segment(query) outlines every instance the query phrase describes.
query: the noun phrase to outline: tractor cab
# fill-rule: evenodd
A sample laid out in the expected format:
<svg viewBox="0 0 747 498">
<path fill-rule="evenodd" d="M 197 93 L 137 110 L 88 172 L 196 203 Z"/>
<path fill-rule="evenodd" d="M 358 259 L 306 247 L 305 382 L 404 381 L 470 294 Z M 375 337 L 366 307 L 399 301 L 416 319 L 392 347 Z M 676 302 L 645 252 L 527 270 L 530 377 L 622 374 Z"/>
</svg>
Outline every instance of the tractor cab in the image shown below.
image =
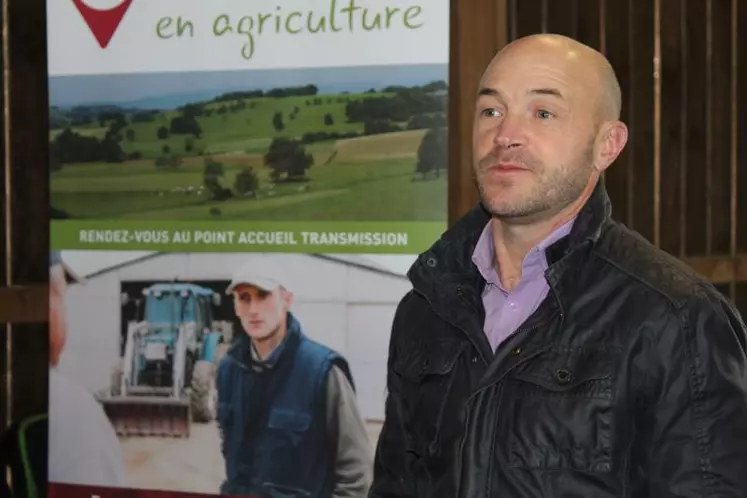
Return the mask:
<svg viewBox="0 0 747 498">
<path fill-rule="evenodd" d="M 188 322 L 194 322 L 203 330 L 208 329 L 212 323 L 212 306 L 220 305 L 220 295 L 210 289 L 192 284 L 176 283 L 172 284 L 156 284 L 144 289 L 143 294 L 145 299 L 144 314 L 144 319 L 153 324 L 160 323 L 170 324 Z"/>
</svg>

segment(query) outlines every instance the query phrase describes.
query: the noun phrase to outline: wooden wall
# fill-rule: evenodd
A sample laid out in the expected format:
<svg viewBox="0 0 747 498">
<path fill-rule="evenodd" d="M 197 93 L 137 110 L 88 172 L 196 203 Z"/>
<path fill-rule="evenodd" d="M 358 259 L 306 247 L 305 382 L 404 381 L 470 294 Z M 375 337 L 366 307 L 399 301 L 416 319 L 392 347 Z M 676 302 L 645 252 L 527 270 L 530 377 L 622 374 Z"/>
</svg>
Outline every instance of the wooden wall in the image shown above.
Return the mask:
<svg viewBox="0 0 747 498">
<path fill-rule="evenodd" d="M 630 128 L 630 140 L 623 154 L 605 175 L 613 206 L 614 216 L 662 248 L 686 261 L 738 304 L 742 313 L 747 317 L 747 126 L 738 114 L 738 103 L 747 101 L 747 3 L 739 0 L 481 0 L 453 3 L 451 124 L 450 221 L 464 213 L 478 199 L 471 178 L 470 133 L 474 94 L 482 70 L 497 50 L 517 37 L 540 32 L 554 32 L 571 36 L 603 52 L 615 67 L 623 92 L 624 106 L 622 118 Z"/>
<path fill-rule="evenodd" d="M 3 229 L 0 235 L 0 371 L 2 375 L 0 386 L 0 430 L 10 420 L 16 420 L 46 409 L 48 376 L 48 263 L 49 259 L 48 134 L 48 112 L 46 62 L 46 12 L 44 0 L 4 0 L 0 9 L 2 29 L 2 100 L 4 112 L 0 124 L 0 147 L 3 159 L 1 171 L 0 212 L 3 222 Z"/>
</svg>

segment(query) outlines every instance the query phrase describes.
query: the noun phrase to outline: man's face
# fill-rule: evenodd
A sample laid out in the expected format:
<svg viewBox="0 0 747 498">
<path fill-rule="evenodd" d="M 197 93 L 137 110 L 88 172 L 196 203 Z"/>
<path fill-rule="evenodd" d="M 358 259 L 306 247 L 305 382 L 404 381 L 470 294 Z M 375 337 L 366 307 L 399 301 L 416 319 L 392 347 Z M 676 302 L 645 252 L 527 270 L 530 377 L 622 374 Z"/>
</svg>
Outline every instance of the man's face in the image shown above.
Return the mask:
<svg viewBox="0 0 747 498">
<path fill-rule="evenodd" d="M 485 72 L 475 110 L 473 136 L 474 174 L 484 205 L 495 216 L 503 218 L 533 218 L 551 215 L 567 206 L 581 195 L 596 171 L 593 166 L 597 102 L 585 78 L 589 77 L 568 61 L 546 51 L 520 49 L 496 59 Z"/>
<path fill-rule="evenodd" d="M 286 315 L 289 309 L 291 301 L 291 294 L 283 289 L 276 289 L 272 291 L 268 291 L 249 285 L 239 285 L 233 291 L 235 313 L 240 320 L 245 331 L 252 339 L 260 341 L 276 334 L 285 326 Z"/>
</svg>

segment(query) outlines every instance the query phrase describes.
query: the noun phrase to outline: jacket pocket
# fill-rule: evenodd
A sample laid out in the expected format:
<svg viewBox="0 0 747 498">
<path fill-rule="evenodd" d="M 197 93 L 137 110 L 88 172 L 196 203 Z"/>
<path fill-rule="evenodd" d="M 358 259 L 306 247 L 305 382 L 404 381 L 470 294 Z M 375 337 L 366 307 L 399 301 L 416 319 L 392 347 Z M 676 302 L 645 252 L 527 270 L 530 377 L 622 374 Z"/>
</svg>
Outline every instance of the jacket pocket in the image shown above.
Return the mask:
<svg viewBox="0 0 747 498">
<path fill-rule="evenodd" d="M 289 473 L 287 469 L 302 469 L 307 455 L 302 454 L 301 447 L 311 428 L 311 414 L 287 409 L 274 408 L 269 411 L 266 427 L 257 428 L 257 437 L 253 440 L 251 449 L 247 448 L 245 442 L 243 446 L 244 451 L 252 452 L 254 457 L 241 465 L 241 475 L 262 479 L 277 487 L 294 481 L 299 474 Z"/>
<path fill-rule="evenodd" d="M 608 473 L 612 471 L 613 399 L 613 375 L 614 355 L 608 350 L 574 350 L 550 351 L 522 365 L 507 379 L 501 409 L 506 413 L 499 413 L 500 424 L 505 425 L 499 431 L 498 450 L 504 453 L 510 467 L 523 469 L 570 470 L 598 473 Z"/>
<path fill-rule="evenodd" d="M 392 366 L 400 390 L 398 400 L 403 411 L 403 421 L 409 448 L 421 457 L 437 452 L 442 421 L 454 380 L 456 364 L 465 348 L 464 342 L 449 340 L 436 340 L 408 345 L 399 352 Z"/>
<path fill-rule="evenodd" d="M 268 422 L 268 428 L 275 438 L 279 446 L 284 449 L 296 447 L 301 441 L 310 427 L 311 423 L 311 414 L 282 409 L 273 409 L 270 414 Z"/>
</svg>

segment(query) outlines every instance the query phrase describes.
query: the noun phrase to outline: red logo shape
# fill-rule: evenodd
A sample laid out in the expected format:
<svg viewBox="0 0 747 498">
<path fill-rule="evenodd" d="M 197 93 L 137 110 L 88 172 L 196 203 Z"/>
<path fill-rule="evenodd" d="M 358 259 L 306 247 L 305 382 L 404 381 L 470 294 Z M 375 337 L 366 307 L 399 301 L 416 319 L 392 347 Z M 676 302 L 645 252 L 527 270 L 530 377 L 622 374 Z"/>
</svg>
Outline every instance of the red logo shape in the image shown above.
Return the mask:
<svg viewBox="0 0 747 498">
<path fill-rule="evenodd" d="M 124 16 L 131 4 L 133 0 L 125 0 L 119 5 L 113 8 L 105 10 L 95 9 L 88 6 L 81 0 L 72 0 L 94 36 L 102 48 L 106 48 L 120 24 Z"/>
</svg>

